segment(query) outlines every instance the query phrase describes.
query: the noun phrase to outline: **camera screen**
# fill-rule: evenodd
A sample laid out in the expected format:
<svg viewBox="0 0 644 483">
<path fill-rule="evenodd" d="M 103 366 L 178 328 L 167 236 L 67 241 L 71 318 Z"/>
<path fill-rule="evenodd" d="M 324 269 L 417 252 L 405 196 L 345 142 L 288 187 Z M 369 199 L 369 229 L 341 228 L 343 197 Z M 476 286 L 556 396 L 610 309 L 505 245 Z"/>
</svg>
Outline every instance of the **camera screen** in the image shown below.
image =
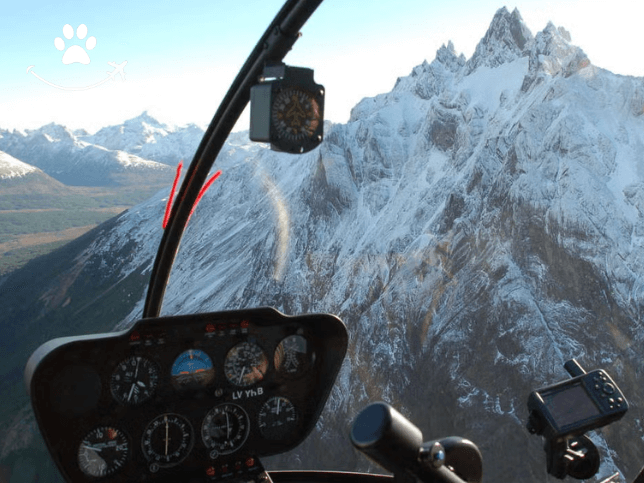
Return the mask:
<svg viewBox="0 0 644 483">
<path fill-rule="evenodd" d="M 600 414 L 599 410 L 580 383 L 575 385 L 557 390 L 550 393 L 545 393 L 541 394 L 545 404 L 559 428 L 575 423 Z"/>
</svg>

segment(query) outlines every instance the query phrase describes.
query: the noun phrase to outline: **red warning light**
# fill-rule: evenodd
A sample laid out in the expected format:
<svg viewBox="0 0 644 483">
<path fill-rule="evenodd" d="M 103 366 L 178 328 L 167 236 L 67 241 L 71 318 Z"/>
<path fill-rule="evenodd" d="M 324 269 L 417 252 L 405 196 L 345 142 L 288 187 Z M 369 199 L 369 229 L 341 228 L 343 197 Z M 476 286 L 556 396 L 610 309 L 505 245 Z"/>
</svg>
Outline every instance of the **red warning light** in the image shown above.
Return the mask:
<svg viewBox="0 0 644 483">
<path fill-rule="evenodd" d="M 245 461 L 247 467 L 250 467 L 254 466 L 255 463 L 253 458 L 251 457 L 247 459 L 246 462 Z"/>
<path fill-rule="evenodd" d="M 241 328 L 244 328 L 242 329 L 248 328 L 250 324 L 248 320 L 243 320 L 241 323 Z"/>
<path fill-rule="evenodd" d="M 215 331 L 216 329 L 214 324 L 210 323 L 206 325 L 206 332 L 210 333 Z"/>
<path fill-rule="evenodd" d="M 218 326 L 218 330 L 223 331 L 226 329 L 226 325 L 224 324 L 219 324 Z"/>
<path fill-rule="evenodd" d="M 130 341 L 137 341 L 141 339 L 140 334 L 136 331 L 134 331 L 130 336 Z"/>
<path fill-rule="evenodd" d="M 207 476 L 215 476 L 216 472 L 215 468 L 211 466 L 212 467 L 207 468 L 206 471 Z"/>
<path fill-rule="evenodd" d="M 113 428 L 108 428 L 108 432 L 107 430 L 108 435 L 108 439 L 113 440 L 117 438 L 118 434 L 117 430 L 116 430 Z"/>
</svg>

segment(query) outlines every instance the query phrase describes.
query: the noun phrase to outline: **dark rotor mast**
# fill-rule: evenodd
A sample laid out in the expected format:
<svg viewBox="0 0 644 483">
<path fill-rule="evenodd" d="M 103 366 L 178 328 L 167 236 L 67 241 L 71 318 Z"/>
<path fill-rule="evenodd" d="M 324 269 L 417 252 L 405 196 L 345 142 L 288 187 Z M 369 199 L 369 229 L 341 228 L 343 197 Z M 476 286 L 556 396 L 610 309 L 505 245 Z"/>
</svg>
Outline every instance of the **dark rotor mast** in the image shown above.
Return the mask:
<svg viewBox="0 0 644 483">
<path fill-rule="evenodd" d="M 213 118 L 205 134 L 187 171 L 173 207 L 157 253 L 152 272 L 142 318 L 157 317 L 160 313 L 163 299 L 173 263 L 179 248 L 180 242 L 192 209 L 199 193 L 225 141 L 250 100 L 250 89 L 258 80 L 267 62 L 281 62 L 299 37 L 299 31 L 323 0 L 287 0 L 255 47 L 234 81 Z"/>
</svg>

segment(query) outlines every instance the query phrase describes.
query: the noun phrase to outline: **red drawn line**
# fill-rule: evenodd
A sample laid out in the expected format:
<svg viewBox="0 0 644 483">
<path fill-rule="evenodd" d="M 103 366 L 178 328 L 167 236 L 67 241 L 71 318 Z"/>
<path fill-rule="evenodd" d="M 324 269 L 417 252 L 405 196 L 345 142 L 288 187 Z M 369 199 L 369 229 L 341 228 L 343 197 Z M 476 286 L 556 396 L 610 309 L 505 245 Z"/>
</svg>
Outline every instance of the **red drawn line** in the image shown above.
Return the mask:
<svg viewBox="0 0 644 483">
<path fill-rule="evenodd" d="M 183 165 L 182 160 L 178 165 L 176 174 L 169 198 L 166 207 L 163 222 L 163 229 L 165 229 L 169 221 L 175 195 L 176 189 Z M 189 221 L 197 206 L 203 196 L 213 183 L 222 173 L 219 169 L 207 182 L 200 191 L 197 197 L 189 215 L 188 220 Z"/>
<path fill-rule="evenodd" d="M 171 209 L 174 200 L 176 188 L 179 180 L 183 165 L 183 161 L 180 161 L 177 167 L 177 172 L 173 184 L 170 195 L 167 202 L 162 228 L 165 229 L 168 223 L 170 217 Z"/>
<path fill-rule="evenodd" d="M 188 221 L 194 212 L 201 199 L 205 193 L 210 187 L 213 183 L 221 174 L 221 170 L 219 170 L 210 178 L 202 188 L 199 193 L 196 199 L 189 216 Z"/>
</svg>

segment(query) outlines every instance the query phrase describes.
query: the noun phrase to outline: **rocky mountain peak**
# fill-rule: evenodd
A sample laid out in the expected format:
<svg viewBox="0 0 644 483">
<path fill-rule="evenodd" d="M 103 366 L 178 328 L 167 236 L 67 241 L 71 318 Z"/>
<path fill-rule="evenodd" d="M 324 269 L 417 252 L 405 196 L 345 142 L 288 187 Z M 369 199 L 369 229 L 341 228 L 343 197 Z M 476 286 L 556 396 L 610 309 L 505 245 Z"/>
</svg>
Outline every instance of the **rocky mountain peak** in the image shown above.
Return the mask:
<svg viewBox="0 0 644 483">
<path fill-rule="evenodd" d="M 496 13 L 486 33 L 477 46 L 474 54 L 468 62 L 468 74 L 481 66 L 496 67 L 504 63 L 512 61 L 524 55 L 527 44 L 533 39 L 533 35 L 524 22 L 519 12 L 516 8 L 510 13 L 506 7 L 502 7 Z"/>
<path fill-rule="evenodd" d="M 29 136 L 35 136 L 42 135 L 46 137 L 49 142 L 63 142 L 74 143 L 76 139 L 73 133 L 65 127 L 52 122 L 35 130 L 28 130 L 27 132 Z"/>
<path fill-rule="evenodd" d="M 163 130 L 167 130 L 168 127 L 150 115 L 147 110 L 141 114 L 131 119 L 125 121 L 123 125 L 130 126 L 142 126 L 146 125 L 150 127 Z"/>
<path fill-rule="evenodd" d="M 436 60 L 442 63 L 449 71 L 455 72 L 461 68 L 466 62 L 465 58 L 463 54 L 457 55 L 453 42 L 449 41 L 447 45 L 443 44 L 436 52 Z"/>
<path fill-rule="evenodd" d="M 564 27 L 557 27 L 550 21 L 545 28 L 537 34 L 529 49 L 529 72 L 525 79 L 523 88 L 525 92 L 538 77 L 545 75 L 551 76 L 562 75 L 567 78 L 582 69 L 591 65 L 590 60 L 581 48 L 571 44 L 571 35 Z"/>
</svg>

